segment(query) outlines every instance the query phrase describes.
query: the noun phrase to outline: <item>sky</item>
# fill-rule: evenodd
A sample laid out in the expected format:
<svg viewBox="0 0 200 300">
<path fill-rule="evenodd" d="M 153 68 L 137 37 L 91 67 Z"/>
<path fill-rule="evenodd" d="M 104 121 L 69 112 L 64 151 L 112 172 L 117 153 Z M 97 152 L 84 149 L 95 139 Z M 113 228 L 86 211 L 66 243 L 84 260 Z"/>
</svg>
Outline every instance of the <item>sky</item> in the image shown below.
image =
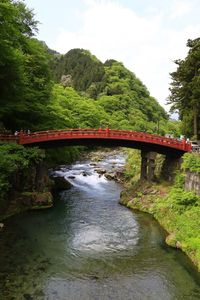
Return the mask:
<svg viewBox="0 0 200 300">
<path fill-rule="evenodd" d="M 39 21 L 37 38 L 46 42 L 49 47 L 63 54 L 74 48 L 83 48 L 88 50 L 104 63 L 108 59 L 114 59 L 120 61 L 130 70 L 146 85 L 152 96 L 156 98 L 167 111 L 170 107 L 166 105 L 166 100 L 169 95 L 170 73 L 176 70 L 175 59 L 183 59 L 187 56 L 188 49 L 186 45 L 188 39 L 194 39 L 200 36 L 200 0 L 55 0 L 25 0 L 26 5 L 33 10 L 35 14 L 35 19 Z"/>
</svg>

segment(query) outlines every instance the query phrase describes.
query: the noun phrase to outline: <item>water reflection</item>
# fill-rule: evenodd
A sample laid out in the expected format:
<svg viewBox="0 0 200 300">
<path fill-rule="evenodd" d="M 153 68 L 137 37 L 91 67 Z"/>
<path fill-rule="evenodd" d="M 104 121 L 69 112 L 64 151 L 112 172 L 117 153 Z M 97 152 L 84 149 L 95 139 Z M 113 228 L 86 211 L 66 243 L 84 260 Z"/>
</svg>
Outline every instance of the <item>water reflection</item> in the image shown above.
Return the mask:
<svg viewBox="0 0 200 300">
<path fill-rule="evenodd" d="M 119 205 L 118 200 L 122 187 L 113 181 L 106 180 L 105 175 L 101 175 L 94 170 L 100 168 L 112 170 L 113 166 L 121 168 L 124 162 L 123 156 L 108 156 L 102 162 L 94 163 L 90 161 L 80 162 L 71 166 L 62 166 L 60 170 L 56 170 L 56 175 L 62 175 L 69 179 L 73 185 L 71 189 L 63 192 L 57 200 L 54 208 L 45 211 L 35 212 L 28 212 L 20 216 L 16 216 L 7 221 L 6 230 L 0 237 L 0 287 L 2 300 L 19 299 L 77 300 L 81 299 L 136 299 L 149 300 L 200 299 L 199 275 L 194 270 L 188 259 L 181 253 L 167 247 L 164 243 L 164 233 L 153 218 L 146 214 L 138 213 L 133 213 L 126 208 Z"/>
</svg>

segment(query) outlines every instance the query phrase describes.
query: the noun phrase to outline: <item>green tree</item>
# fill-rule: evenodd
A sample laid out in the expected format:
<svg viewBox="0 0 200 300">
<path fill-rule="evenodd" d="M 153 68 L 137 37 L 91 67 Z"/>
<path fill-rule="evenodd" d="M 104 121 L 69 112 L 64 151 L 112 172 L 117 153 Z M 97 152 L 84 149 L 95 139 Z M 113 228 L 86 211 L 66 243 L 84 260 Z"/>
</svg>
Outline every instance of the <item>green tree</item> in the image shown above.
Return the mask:
<svg viewBox="0 0 200 300">
<path fill-rule="evenodd" d="M 193 40 L 188 40 L 187 45 L 189 48 L 189 52 L 184 60 L 176 60 L 177 70 L 170 74 L 172 79 L 170 90 L 169 103 L 172 104 L 171 110 L 174 111 L 179 110 L 181 120 L 183 120 L 184 124 L 184 133 L 188 133 L 195 136 L 197 138 L 199 138 L 199 124 L 200 120 L 199 116 L 200 108 L 200 54 L 200 38 Z M 189 128 L 193 119 L 193 132 Z"/>
<path fill-rule="evenodd" d="M 102 124 L 108 123 L 109 118 L 105 110 L 96 102 L 86 97 L 79 94 L 72 87 L 68 87 L 64 88 L 62 85 L 55 84 L 53 88 L 51 100 L 47 107 L 49 118 L 45 125 L 47 130 L 48 129 L 76 128 L 83 128 L 87 127 L 94 128 L 98 128 Z"/>
<path fill-rule="evenodd" d="M 88 90 L 91 95 L 95 96 L 101 85 L 101 82 L 104 75 L 104 68 L 102 63 L 93 55 L 87 50 L 81 49 L 72 49 L 66 54 L 59 57 L 55 54 L 54 68 L 53 66 L 54 73 L 54 77 L 57 82 L 60 82 L 62 75 L 71 75 L 72 79 L 73 86 L 76 90 L 80 91 L 84 91 Z"/>
<path fill-rule="evenodd" d="M 13 130 L 24 127 L 32 129 L 37 128 L 45 113 L 45 106 L 48 101 L 51 90 L 49 60 L 46 48 L 43 44 L 32 37 L 37 29 L 37 21 L 34 20 L 33 12 L 27 8 L 25 4 L 21 1 L 7 0 L 0 1 L 0 25 L 1 23 L 0 37 L 0 120 L 6 128 Z"/>
</svg>

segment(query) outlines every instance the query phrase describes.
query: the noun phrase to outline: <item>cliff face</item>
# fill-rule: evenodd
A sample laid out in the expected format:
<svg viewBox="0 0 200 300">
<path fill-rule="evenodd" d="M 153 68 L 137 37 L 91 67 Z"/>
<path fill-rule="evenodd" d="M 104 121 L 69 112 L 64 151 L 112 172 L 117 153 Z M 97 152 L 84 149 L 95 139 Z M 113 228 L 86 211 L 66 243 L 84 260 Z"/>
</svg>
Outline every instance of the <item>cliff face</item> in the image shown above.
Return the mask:
<svg viewBox="0 0 200 300">
<path fill-rule="evenodd" d="M 3 219 L 9 216 L 20 212 L 29 209 L 40 209 L 50 207 L 53 205 L 53 200 L 51 192 L 52 181 L 49 179 L 47 167 L 41 162 L 32 164 L 29 168 L 22 170 L 18 170 L 11 175 L 10 179 L 11 187 L 7 195 L 6 200 L 0 208 L 0 219 Z"/>
<path fill-rule="evenodd" d="M 200 195 L 200 174 L 196 172 L 192 172 L 188 170 L 186 170 L 185 181 L 185 190 L 190 191 L 194 191 L 199 197 Z"/>
</svg>

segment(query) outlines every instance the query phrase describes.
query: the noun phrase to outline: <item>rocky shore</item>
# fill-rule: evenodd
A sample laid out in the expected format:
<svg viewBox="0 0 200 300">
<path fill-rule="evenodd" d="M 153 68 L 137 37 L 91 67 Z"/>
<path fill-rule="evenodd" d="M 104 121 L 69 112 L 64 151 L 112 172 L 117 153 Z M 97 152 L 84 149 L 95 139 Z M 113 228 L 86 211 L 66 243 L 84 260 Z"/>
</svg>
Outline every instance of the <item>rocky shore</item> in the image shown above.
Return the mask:
<svg viewBox="0 0 200 300">
<path fill-rule="evenodd" d="M 53 181 L 49 178 L 47 166 L 42 162 L 38 164 L 32 165 L 31 167 L 23 172 L 15 172 L 12 177 L 12 184 L 8 194 L 5 204 L 1 206 L 0 211 L 0 220 L 3 220 L 13 215 L 29 209 L 41 209 L 48 208 L 53 206 L 53 198 L 51 193 Z"/>
<path fill-rule="evenodd" d="M 38 164 L 33 165 L 24 172 L 17 172 L 13 175 L 12 182 L 12 186 L 7 196 L 6 206 L 0 208 L 0 220 L 4 220 L 8 217 L 26 210 L 32 210 L 49 208 L 53 206 L 53 194 L 71 188 L 70 178 L 65 178 L 61 176 L 53 176 L 49 175 L 49 171 L 46 165 L 42 161 Z M 116 162 L 114 160 L 111 167 L 110 171 L 100 167 L 98 163 L 110 155 L 116 156 L 122 152 L 121 150 L 117 149 L 110 150 L 102 149 L 101 150 L 91 151 L 93 152 L 84 153 L 83 158 L 84 160 L 89 159 L 91 160 L 91 165 L 93 165 L 95 169 L 95 172 L 99 174 L 99 177 L 104 176 L 109 180 L 114 180 L 120 183 L 124 183 L 124 171 L 122 167 L 118 167 Z M 4 226 L 1 222 L 0 230 L 2 230 Z M 85 172 L 83 176 L 87 177 L 89 175 Z"/>
<path fill-rule="evenodd" d="M 112 150 L 108 149 L 104 149 L 92 152 L 86 154 L 85 158 L 87 158 L 91 159 L 91 165 L 92 165 L 97 168 L 95 168 L 95 173 L 96 171 L 99 175 L 100 176 L 104 175 L 106 179 L 111 180 L 113 180 L 120 183 L 124 183 L 125 179 L 124 172 L 124 167 L 118 166 L 116 161 L 114 161 L 113 160 L 112 165 L 110 170 L 106 170 L 105 168 L 99 167 L 98 162 L 102 161 L 103 160 L 110 155 L 115 156 L 123 154 L 124 155 L 123 151 L 120 149 L 117 148 Z"/>
<path fill-rule="evenodd" d="M 167 182 L 158 183 L 154 183 L 142 182 L 138 181 L 133 187 L 128 187 L 121 193 L 120 204 L 121 204 L 131 209 L 149 213 L 154 216 L 154 217 L 166 231 L 166 238 L 165 240 L 166 244 L 176 249 L 179 249 L 186 253 L 186 254 L 191 260 L 200 272 L 200 250 L 197 243 L 199 232 L 198 226 L 199 220 L 191 207 L 186 208 L 186 211 L 182 206 L 182 213 L 176 208 L 176 204 L 170 204 L 170 197 L 172 197 L 172 186 Z M 184 190 L 182 193 L 180 190 L 179 194 L 183 193 L 185 198 Z M 193 220 L 190 218 L 193 214 Z"/>
</svg>

